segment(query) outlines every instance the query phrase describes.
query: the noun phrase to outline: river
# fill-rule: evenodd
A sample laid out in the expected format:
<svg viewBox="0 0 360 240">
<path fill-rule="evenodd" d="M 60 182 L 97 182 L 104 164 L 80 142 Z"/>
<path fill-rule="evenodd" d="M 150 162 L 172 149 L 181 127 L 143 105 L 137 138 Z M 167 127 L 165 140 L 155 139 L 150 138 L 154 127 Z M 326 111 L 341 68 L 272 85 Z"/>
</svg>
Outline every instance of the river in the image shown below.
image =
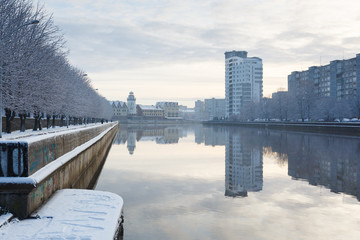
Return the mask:
<svg viewBox="0 0 360 240">
<path fill-rule="evenodd" d="M 360 239 L 360 138 L 319 134 L 264 130 L 253 128 L 204 126 L 199 125 L 159 126 L 132 126 L 121 125 L 99 178 L 95 189 L 117 193 L 124 198 L 124 239 L 278 239 L 327 239 Z"/>
</svg>

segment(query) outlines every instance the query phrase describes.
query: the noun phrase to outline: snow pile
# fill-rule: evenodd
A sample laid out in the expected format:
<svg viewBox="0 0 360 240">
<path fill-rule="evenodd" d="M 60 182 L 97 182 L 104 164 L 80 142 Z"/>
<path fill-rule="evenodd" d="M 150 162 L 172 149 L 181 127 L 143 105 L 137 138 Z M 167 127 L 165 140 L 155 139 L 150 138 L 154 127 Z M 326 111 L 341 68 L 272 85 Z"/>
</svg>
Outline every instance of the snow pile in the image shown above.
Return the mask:
<svg viewBox="0 0 360 240">
<path fill-rule="evenodd" d="M 14 220 L 0 228 L 0 239 L 113 239 L 119 226 L 119 220 L 121 220 L 123 207 L 123 201 L 121 197 L 113 193 L 90 190 L 68 189 L 58 190 L 54 195 L 43 207 L 33 214 L 34 218 L 28 219 L 22 221 Z"/>
</svg>

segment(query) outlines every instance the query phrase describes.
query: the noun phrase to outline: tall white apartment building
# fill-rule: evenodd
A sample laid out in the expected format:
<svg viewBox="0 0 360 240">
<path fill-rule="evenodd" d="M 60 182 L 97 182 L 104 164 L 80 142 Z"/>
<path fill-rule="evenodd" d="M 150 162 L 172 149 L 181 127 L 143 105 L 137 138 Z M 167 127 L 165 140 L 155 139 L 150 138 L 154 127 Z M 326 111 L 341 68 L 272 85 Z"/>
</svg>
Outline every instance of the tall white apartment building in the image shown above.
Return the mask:
<svg viewBox="0 0 360 240">
<path fill-rule="evenodd" d="M 229 52 L 225 52 L 225 91 L 226 113 L 226 117 L 235 116 L 240 114 L 241 108 L 247 104 L 247 103 L 254 102 L 258 103 L 262 97 L 263 89 L 263 67 L 261 58 L 255 57 L 247 58 L 247 51 L 231 51 Z"/>
</svg>

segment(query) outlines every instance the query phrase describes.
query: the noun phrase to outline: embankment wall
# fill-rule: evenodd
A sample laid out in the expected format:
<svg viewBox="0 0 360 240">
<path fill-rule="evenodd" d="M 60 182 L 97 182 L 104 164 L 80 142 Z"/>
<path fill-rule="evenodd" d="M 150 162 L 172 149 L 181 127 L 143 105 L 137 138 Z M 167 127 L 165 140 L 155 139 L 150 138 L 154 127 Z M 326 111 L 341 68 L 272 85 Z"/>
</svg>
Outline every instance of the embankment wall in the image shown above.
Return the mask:
<svg viewBox="0 0 360 240">
<path fill-rule="evenodd" d="M 356 123 L 310 123 L 312 122 L 306 123 L 302 122 L 297 123 L 267 122 L 246 122 L 224 121 L 210 121 L 206 122 L 203 122 L 203 124 L 208 125 L 214 125 L 233 126 L 250 127 L 271 129 L 291 131 L 304 132 L 331 134 L 345 135 L 354 136 L 360 136 L 360 124 Z"/>
<path fill-rule="evenodd" d="M 16 216 L 20 218 L 25 218 L 44 203 L 55 192 L 60 189 L 69 188 L 88 188 L 92 186 L 104 163 L 118 129 L 118 123 L 108 123 L 75 130 L 56 133 L 47 137 L 32 138 L 28 140 L 22 139 L 18 144 L 18 149 L 14 148 L 14 142 L 10 142 L 0 143 L 2 150 L 2 156 L 8 156 L 9 160 L 5 166 L 5 160 L 1 158 L 3 177 L 0 177 L 0 206 L 5 207 Z M 11 147 L 6 150 L 6 143 Z"/>
</svg>

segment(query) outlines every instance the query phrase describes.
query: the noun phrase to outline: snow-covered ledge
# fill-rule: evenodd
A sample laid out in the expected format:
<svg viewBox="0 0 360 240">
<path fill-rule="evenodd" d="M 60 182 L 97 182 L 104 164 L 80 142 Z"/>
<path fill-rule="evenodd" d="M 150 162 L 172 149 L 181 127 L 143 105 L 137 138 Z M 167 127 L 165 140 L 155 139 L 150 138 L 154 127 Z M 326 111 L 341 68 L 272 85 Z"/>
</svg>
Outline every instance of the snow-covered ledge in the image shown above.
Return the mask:
<svg viewBox="0 0 360 240">
<path fill-rule="evenodd" d="M 0 234 L 2 238 L 7 239 L 118 239 L 117 236 L 121 236 L 123 232 L 122 226 L 123 218 L 123 199 L 119 196 L 113 193 L 89 190 L 70 189 L 58 190 L 49 201 L 32 215 L 34 217 L 20 221 L 16 219 L 0 227 Z"/>
<path fill-rule="evenodd" d="M 55 192 L 60 189 L 67 188 L 88 188 L 90 183 L 101 168 L 104 162 L 109 149 L 116 134 L 118 126 L 116 122 L 107 124 L 91 126 L 84 128 L 52 133 L 41 136 L 32 136 L 15 140 L 4 141 L 0 142 L 0 146 L 2 146 L 1 157 L 1 171 L 8 176 L 10 172 L 20 177 L 0 177 L 0 206 L 7 208 L 18 217 L 22 218 L 26 217 L 35 210 Z M 48 147 L 54 144 L 55 146 L 52 151 Z M 4 155 L 11 157 L 6 161 Z M 36 152 L 36 148 L 44 150 Z M 8 152 L 12 150 L 12 155 Z M 13 172 L 8 170 L 12 168 Z M 18 146 L 17 150 L 14 146 Z M 10 148 L 3 147 L 10 146 Z"/>
<path fill-rule="evenodd" d="M 111 126 L 115 126 L 115 123 L 109 123 L 105 124 L 94 124 L 86 126 L 80 126 L 75 128 L 50 132 L 36 132 L 39 134 L 25 135 L 22 137 L 14 134 L 14 137 L 8 136 L 4 139 L 0 140 L 0 145 L 1 149 L 0 154 L 0 177 L 25 177 L 29 176 L 56 159 L 71 151 L 75 148 L 97 136 Z"/>
</svg>

